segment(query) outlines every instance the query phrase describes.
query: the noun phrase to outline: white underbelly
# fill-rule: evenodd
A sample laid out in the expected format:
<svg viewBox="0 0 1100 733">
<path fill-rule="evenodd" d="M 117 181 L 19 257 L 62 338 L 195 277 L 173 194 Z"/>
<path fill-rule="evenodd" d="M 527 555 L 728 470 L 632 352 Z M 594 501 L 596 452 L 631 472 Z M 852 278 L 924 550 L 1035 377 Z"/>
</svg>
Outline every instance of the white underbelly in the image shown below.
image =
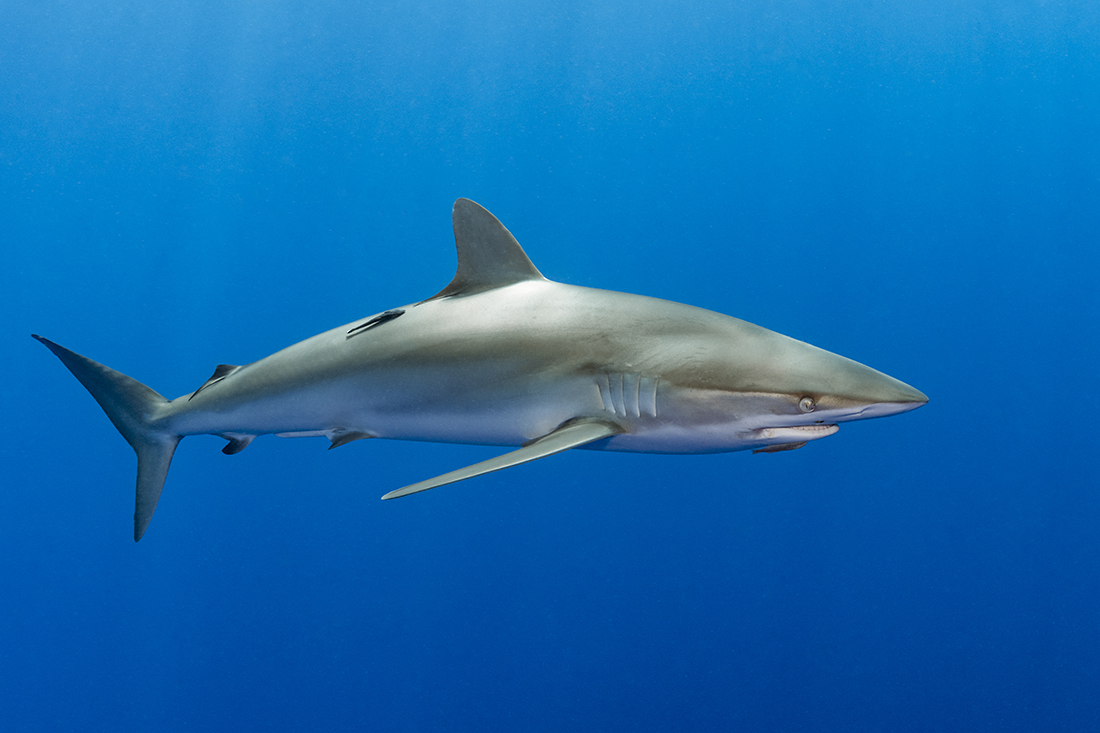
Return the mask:
<svg viewBox="0 0 1100 733">
<path fill-rule="evenodd" d="M 509 446 L 518 446 L 549 434 L 564 422 L 578 418 L 606 419 L 620 426 L 625 432 L 587 447 L 602 450 L 661 453 L 702 453 L 744 450 L 775 442 L 749 433 L 756 425 L 712 419 L 700 421 L 697 412 L 680 404 L 679 393 L 658 391 L 658 380 L 628 375 L 573 375 L 556 377 L 523 375 L 510 379 L 433 379 L 405 373 L 367 380 L 357 377 L 289 389 L 254 397 L 242 393 L 222 400 L 205 399 L 190 408 L 181 397 L 179 411 L 171 427 L 179 435 L 212 434 L 247 436 L 274 434 L 289 437 L 326 436 L 332 439 L 350 433 L 388 439 Z"/>
</svg>

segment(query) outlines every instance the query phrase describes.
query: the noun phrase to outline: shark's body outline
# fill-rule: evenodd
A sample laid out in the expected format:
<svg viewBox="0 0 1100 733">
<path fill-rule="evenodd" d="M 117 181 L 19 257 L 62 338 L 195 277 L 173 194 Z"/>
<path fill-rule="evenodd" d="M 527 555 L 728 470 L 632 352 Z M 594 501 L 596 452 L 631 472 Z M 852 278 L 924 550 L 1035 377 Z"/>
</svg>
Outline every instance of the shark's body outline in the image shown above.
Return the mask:
<svg viewBox="0 0 1100 733">
<path fill-rule="evenodd" d="M 134 541 L 142 537 L 154 512 L 176 445 L 186 435 L 215 434 L 229 440 L 222 452 L 239 453 L 258 435 L 327 436 L 333 448 L 367 437 L 520 446 L 517 451 L 388 493 L 384 498 L 395 498 L 575 448 L 674 453 L 789 450 L 834 433 L 838 423 L 905 412 L 928 401 L 920 391 L 861 364 L 732 317 L 666 300 L 563 284 L 544 279 L 506 228 L 479 204 L 460 198 L 452 210 L 459 267 L 452 282 L 435 296 L 321 333 L 246 366 L 219 365 L 209 380 L 192 393 L 170 401 L 139 382 L 38 336 L 86 386 L 139 457 Z"/>
</svg>

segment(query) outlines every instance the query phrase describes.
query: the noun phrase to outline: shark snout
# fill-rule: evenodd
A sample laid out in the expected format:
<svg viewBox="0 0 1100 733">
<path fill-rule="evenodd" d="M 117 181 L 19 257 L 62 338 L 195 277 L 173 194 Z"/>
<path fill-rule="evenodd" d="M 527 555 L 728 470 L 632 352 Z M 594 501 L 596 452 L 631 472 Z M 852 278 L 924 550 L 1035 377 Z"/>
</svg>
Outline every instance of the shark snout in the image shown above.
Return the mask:
<svg viewBox="0 0 1100 733">
<path fill-rule="evenodd" d="M 910 405 L 901 411 L 907 411 L 921 406 L 927 403 L 929 399 L 923 392 L 899 380 L 890 378 L 896 383 L 897 395 L 891 402 L 899 405 L 903 404 Z"/>
<path fill-rule="evenodd" d="M 905 383 L 883 374 L 877 373 L 880 378 L 878 386 L 865 399 L 865 405 L 843 420 L 859 420 L 890 416 L 914 410 L 922 406 L 928 402 L 928 397 L 924 393 Z"/>
<path fill-rule="evenodd" d="M 922 406 L 927 403 L 928 399 L 922 395 L 923 399 L 900 402 L 885 402 L 872 404 L 861 410 L 858 414 L 851 417 L 852 420 L 861 419 L 867 419 L 890 416 L 914 410 Z"/>
<path fill-rule="evenodd" d="M 894 384 L 894 393 L 890 399 L 881 401 L 871 407 L 888 406 L 892 409 L 882 414 L 897 414 L 919 408 L 928 402 L 929 398 L 921 391 L 899 380 L 889 378 Z"/>
<path fill-rule="evenodd" d="M 910 385 L 875 369 L 849 359 L 832 354 L 816 361 L 814 374 L 822 381 L 820 389 L 822 406 L 838 421 L 850 421 L 889 416 L 913 410 L 929 402 L 927 395 Z"/>
</svg>

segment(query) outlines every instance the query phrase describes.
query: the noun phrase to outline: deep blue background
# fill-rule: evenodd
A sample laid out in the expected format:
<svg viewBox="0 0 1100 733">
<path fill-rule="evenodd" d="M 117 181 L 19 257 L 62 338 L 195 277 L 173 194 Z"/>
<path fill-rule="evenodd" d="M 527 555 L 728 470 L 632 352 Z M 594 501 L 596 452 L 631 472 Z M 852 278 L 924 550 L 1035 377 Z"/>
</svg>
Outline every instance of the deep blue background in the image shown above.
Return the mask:
<svg viewBox="0 0 1100 733">
<path fill-rule="evenodd" d="M 669 2 L 194 2 L 17 0 L 0 5 L 0 477 L 0 716 L 4 730 L 368 729 L 373 730 L 1097 730 L 1100 726 L 1100 485 L 1097 475 L 1100 350 L 1100 6 L 1091 0 L 987 0 Z M 365 441 L 328 453 L 325 441 L 264 439 L 229 459 L 214 437 L 184 441 L 148 535 L 132 543 L 134 455 L 81 387 L 28 333 L 38 332 L 174 396 L 194 390 L 218 363 L 246 363 L 319 331 L 437 292 L 454 273 L 449 206 L 464 195 L 497 213 L 549 278 L 669 298 L 727 312 L 873 365 L 926 391 L 932 403 L 911 415 L 845 427 L 839 435 L 791 454 L 679 457 L 575 452 L 397 502 L 379 503 L 382 492 L 494 455 L 499 449 Z"/>
</svg>

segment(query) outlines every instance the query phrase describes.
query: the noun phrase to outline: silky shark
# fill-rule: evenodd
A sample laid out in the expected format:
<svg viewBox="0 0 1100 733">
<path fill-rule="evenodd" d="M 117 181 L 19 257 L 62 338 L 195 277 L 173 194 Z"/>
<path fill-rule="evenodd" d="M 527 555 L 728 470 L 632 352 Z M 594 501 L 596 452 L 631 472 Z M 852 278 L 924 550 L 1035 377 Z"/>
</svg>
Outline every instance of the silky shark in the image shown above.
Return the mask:
<svg viewBox="0 0 1100 733">
<path fill-rule="evenodd" d="M 911 386 L 854 361 L 729 316 L 665 300 L 552 282 L 541 275 L 511 233 L 488 211 L 468 199 L 457 200 L 452 214 L 458 261 L 456 277 L 438 294 L 314 336 L 249 365 L 221 365 L 195 392 L 170 400 L 131 378 L 37 335 L 94 397 L 136 453 L 138 462 L 134 538 L 140 540 L 152 519 L 176 446 L 185 435 L 213 434 L 228 440 L 223 453 L 237 454 L 259 435 L 328 437 L 332 449 L 366 437 L 519 447 L 510 453 L 387 493 L 383 499 L 400 497 L 576 448 L 652 453 L 773 452 L 794 449 L 837 432 L 839 423 L 898 414 L 925 405 L 928 397 Z"/>
</svg>

